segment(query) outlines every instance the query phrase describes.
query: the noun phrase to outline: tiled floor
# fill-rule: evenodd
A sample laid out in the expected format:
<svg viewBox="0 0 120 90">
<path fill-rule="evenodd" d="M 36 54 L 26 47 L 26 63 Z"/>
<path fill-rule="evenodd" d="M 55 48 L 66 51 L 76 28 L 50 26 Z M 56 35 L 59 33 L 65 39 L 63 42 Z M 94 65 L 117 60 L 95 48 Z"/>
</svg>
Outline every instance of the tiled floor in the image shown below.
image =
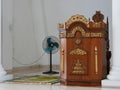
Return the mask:
<svg viewBox="0 0 120 90">
<path fill-rule="evenodd" d="M 120 88 L 103 88 L 97 87 L 99 88 L 95 87 L 87 87 L 73 86 L 67 86 L 53 85 L 46 85 L 32 84 L 14 84 L 0 83 L 0 90 L 120 90 Z"/>
<path fill-rule="evenodd" d="M 25 84 L 21 83 L 23 84 L 18 83 L 20 84 L 12 83 L 0 83 L 0 90 L 120 90 L 120 88 L 111 88 L 105 87 L 107 88 L 99 87 L 88 87 L 74 86 L 63 86 L 59 84 L 51 85 L 47 85 L 33 84 Z M 49 69 L 45 68 L 33 68 L 29 69 L 23 69 L 14 71 L 13 73 L 15 77 L 27 76 L 31 75 L 29 76 L 34 75 L 41 75 L 43 71 L 47 71 Z M 57 71 L 58 71 L 58 69 L 54 69 Z"/>
</svg>

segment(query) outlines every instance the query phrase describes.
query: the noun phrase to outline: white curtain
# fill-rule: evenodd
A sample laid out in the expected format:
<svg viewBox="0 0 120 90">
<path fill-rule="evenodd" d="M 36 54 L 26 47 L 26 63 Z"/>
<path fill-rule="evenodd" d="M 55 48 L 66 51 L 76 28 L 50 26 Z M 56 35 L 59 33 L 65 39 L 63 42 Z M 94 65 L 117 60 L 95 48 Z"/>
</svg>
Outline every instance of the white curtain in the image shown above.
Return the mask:
<svg viewBox="0 0 120 90">
<path fill-rule="evenodd" d="M 39 59 L 43 52 L 42 47 L 42 42 L 46 34 L 45 25 L 45 23 L 43 15 L 44 10 L 42 2 L 41 1 L 43 0 L 13 0 L 13 39 L 13 55 L 14 59 L 13 66 L 16 67 L 23 65 L 30 65 L 35 61 Z M 40 61 L 34 64 L 38 64 L 42 61 Z"/>
</svg>

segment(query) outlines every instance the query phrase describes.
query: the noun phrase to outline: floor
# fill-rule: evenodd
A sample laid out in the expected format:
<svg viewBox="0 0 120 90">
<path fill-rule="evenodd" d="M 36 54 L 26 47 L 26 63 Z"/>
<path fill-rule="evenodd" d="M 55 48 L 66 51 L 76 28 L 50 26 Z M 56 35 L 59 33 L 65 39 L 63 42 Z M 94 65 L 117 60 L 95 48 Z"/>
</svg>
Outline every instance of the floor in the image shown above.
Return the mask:
<svg viewBox="0 0 120 90">
<path fill-rule="evenodd" d="M 50 85 L 42 85 L 28 84 L 10 84 L 0 83 L 0 90 L 120 90 L 120 89 L 116 88 L 103 88 L 89 87 L 84 87 L 74 86 L 76 87 L 70 86 L 64 86 Z"/>
<path fill-rule="evenodd" d="M 47 85 L 33 84 L 25 84 L 21 83 L 23 84 L 18 83 L 20 84 L 16 83 L 6 83 L 2 82 L 4 83 L 0 83 L 0 90 L 120 90 L 120 88 L 115 88 L 101 87 L 88 87 L 74 86 L 64 86 L 59 84 L 51 85 Z M 46 68 L 41 67 L 37 66 L 39 67 L 33 67 L 17 69 L 13 71 L 14 78 L 19 77 L 27 76 L 36 75 L 41 75 L 42 73 L 43 72 L 48 70 L 48 67 Z M 59 71 L 57 66 L 56 68 L 54 68 L 55 71 Z"/>
</svg>

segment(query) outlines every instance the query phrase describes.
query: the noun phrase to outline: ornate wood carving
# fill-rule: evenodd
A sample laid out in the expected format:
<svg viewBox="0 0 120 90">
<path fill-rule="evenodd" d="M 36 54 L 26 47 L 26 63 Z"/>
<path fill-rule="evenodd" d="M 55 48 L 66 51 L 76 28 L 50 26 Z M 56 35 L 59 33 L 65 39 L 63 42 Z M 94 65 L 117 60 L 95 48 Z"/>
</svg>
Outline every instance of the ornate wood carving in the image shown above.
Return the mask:
<svg viewBox="0 0 120 90">
<path fill-rule="evenodd" d="M 76 39 L 75 42 L 78 46 L 81 42 L 81 40 L 80 39 Z"/>
<path fill-rule="evenodd" d="M 72 74 L 85 74 L 86 70 L 85 64 L 84 66 L 83 63 L 78 59 L 76 60 L 74 60 L 73 65 L 72 71 L 73 69 Z"/>
<path fill-rule="evenodd" d="M 103 22 L 104 18 L 104 17 L 103 13 L 102 15 L 100 11 L 96 11 L 96 12 L 95 16 L 94 14 L 92 18 L 93 20 L 93 21 L 97 23 L 98 22 Z"/>
<path fill-rule="evenodd" d="M 72 23 L 77 22 L 81 22 L 87 25 L 89 21 L 82 15 L 76 14 L 78 15 L 73 15 L 66 23 L 66 30 Z"/>
<path fill-rule="evenodd" d="M 87 54 L 87 52 L 79 48 L 75 49 L 74 49 L 70 51 L 70 55 L 83 55 Z"/>
</svg>

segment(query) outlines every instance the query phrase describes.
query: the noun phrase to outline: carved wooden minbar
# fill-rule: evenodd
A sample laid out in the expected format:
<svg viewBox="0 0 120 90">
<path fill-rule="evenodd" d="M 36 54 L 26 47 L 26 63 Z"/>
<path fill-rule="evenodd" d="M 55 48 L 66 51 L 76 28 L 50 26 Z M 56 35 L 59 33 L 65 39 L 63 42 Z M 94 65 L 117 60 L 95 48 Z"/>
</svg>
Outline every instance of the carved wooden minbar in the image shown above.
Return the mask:
<svg viewBox="0 0 120 90">
<path fill-rule="evenodd" d="M 104 16 L 100 11 L 96 11 L 96 13 L 97 14 L 93 15 L 92 20 L 88 19 L 90 20 L 86 19 L 83 15 L 76 14 L 78 15 L 73 15 L 68 21 L 63 24 L 59 24 L 59 29 L 60 33 L 59 34 L 61 47 L 60 50 L 60 83 L 66 85 L 88 86 L 100 86 L 101 84 L 101 80 L 105 78 L 109 69 L 108 64 L 109 64 L 107 59 L 111 57 L 109 56 L 107 56 L 109 52 L 109 47 L 108 22 L 108 18 L 106 23 L 102 20 L 104 20 Z"/>
</svg>

